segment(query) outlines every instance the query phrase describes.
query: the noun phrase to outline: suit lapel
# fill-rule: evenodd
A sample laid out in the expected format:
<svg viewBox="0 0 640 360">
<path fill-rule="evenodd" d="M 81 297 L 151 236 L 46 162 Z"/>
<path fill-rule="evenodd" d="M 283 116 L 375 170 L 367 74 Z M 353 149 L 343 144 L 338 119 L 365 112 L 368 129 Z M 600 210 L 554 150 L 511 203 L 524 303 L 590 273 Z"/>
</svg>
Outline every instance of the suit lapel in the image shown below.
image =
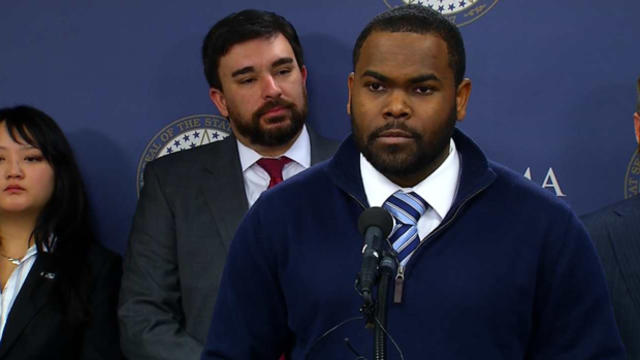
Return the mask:
<svg viewBox="0 0 640 360">
<path fill-rule="evenodd" d="M 38 255 L 18 295 L 15 300 L 6 322 L 2 338 L 0 344 L 0 358 L 4 357 L 6 353 L 20 336 L 26 327 L 50 298 L 50 293 L 55 280 L 50 278 L 51 274 L 55 274 L 51 255 L 43 253 Z"/>
<path fill-rule="evenodd" d="M 614 218 L 612 223 L 608 224 L 608 229 L 609 240 L 613 247 L 625 282 L 629 290 L 630 295 L 637 309 L 640 313 L 640 196 L 628 201 L 625 207 L 614 210 Z"/>
<path fill-rule="evenodd" d="M 232 238 L 242 218 L 248 209 L 248 205 L 240 162 L 235 138 L 231 136 L 224 140 L 220 141 L 219 147 L 212 147 L 204 162 L 202 181 L 200 188 L 207 202 L 214 220 L 220 231 L 224 245 L 228 249 Z"/>
<path fill-rule="evenodd" d="M 248 205 L 241 166 L 235 137 L 233 135 L 215 144 L 207 154 L 204 163 L 202 181 L 200 188 L 211 211 L 212 216 L 221 233 L 223 244 L 228 248 L 238 226 L 248 209 Z M 337 143 L 324 139 L 309 129 L 311 148 L 311 165 L 329 158 L 337 147 Z"/>
</svg>

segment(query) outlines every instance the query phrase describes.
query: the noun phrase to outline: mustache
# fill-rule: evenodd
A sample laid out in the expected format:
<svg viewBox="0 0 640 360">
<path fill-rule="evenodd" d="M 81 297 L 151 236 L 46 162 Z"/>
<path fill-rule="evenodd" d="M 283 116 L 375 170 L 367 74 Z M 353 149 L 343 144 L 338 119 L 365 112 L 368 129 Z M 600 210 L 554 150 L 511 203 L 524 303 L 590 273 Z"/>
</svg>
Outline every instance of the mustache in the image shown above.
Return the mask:
<svg viewBox="0 0 640 360">
<path fill-rule="evenodd" d="M 259 108 L 255 112 L 253 117 L 258 118 L 265 114 L 271 110 L 278 107 L 283 107 L 288 109 L 292 109 L 296 106 L 293 103 L 280 98 L 279 99 L 271 100 L 265 103 Z"/>
<path fill-rule="evenodd" d="M 421 139 L 422 135 L 417 131 L 409 127 L 403 122 L 394 121 L 386 124 L 385 125 L 374 130 L 369 136 L 370 141 L 378 137 L 380 137 L 383 132 L 391 130 L 400 130 L 410 134 L 412 138 L 417 139 Z"/>
</svg>

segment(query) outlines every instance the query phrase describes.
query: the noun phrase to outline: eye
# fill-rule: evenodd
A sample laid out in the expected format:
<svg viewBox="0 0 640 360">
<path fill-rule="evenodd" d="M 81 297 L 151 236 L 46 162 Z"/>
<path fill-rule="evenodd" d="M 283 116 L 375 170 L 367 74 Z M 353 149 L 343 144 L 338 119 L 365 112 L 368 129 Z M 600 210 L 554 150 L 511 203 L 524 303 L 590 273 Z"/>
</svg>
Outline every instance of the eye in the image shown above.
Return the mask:
<svg viewBox="0 0 640 360">
<path fill-rule="evenodd" d="M 286 68 L 282 68 L 277 70 L 277 74 L 280 75 L 286 75 L 292 72 L 292 69 L 288 67 Z"/>
<path fill-rule="evenodd" d="M 434 90 L 434 88 L 429 86 L 419 86 L 415 88 L 414 89 L 415 93 L 419 94 L 420 95 L 429 95 L 433 94 Z"/>
<path fill-rule="evenodd" d="M 30 162 L 34 163 L 41 162 L 45 159 L 44 158 L 42 155 L 29 155 L 24 158 L 24 159 L 26 162 Z"/>
<path fill-rule="evenodd" d="M 250 78 L 244 78 L 239 80 L 239 83 L 242 84 L 250 84 L 256 81 L 256 79 L 252 77 L 248 77 Z"/>
<path fill-rule="evenodd" d="M 385 88 L 381 83 L 377 82 L 370 82 L 372 83 L 367 83 L 366 86 L 371 92 L 381 92 L 385 90 Z"/>
</svg>

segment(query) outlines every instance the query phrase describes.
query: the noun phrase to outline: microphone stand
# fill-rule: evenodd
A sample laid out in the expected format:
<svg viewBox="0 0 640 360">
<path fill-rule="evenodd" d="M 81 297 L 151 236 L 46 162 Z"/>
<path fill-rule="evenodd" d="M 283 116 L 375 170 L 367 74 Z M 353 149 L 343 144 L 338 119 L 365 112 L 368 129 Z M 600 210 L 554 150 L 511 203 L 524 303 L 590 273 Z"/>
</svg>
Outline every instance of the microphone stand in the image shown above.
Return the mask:
<svg viewBox="0 0 640 360">
<path fill-rule="evenodd" d="M 397 267 L 396 259 L 389 252 L 385 252 L 379 266 L 380 276 L 377 295 L 378 300 L 375 309 L 375 317 L 377 320 L 375 324 L 374 335 L 374 360 L 387 360 L 386 350 L 387 348 L 386 337 L 387 309 L 388 290 L 390 281 L 395 275 Z"/>
</svg>

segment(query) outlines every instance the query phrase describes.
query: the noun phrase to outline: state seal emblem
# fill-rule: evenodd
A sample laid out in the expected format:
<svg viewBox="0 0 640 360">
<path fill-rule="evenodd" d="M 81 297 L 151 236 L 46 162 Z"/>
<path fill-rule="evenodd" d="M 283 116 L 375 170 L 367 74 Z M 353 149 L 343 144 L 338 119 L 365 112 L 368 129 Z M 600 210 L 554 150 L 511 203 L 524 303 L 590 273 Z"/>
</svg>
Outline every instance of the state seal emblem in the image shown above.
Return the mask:
<svg viewBox="0 0 640 360">
<path fill-rule="evenodd" d="M 157 158 L 173 153 L 193 148 L 213 142 L 221 140 L 229 136 L 231 132 L 230 126 L 226 118 L 216 115 L 201 114 L 184 117 L 174 121 L 166 126 L 154 135 L 147 145 L 138 163 L 137 174 L 137 193 L 139 194 L 144 183 L 143 180 L 144 169 L 147 163 Z"/>
<path fill-rule="evenodd" d="M 624 198 L 626 199 L 640 194 L 640 153 L 637 149 L 632 156 L 627 169 L 625 179 L 624 194 Z"/>
<path fill-rule="evenodd" d="M 439 12 L 449 19 L 453 23 L 459 26 L 467 25 L 487 13 L 499 0 L 383 0 L 386 5 L 390 8 L 403 5 L 413 4 L 426 6 Z"/>
</svg>

